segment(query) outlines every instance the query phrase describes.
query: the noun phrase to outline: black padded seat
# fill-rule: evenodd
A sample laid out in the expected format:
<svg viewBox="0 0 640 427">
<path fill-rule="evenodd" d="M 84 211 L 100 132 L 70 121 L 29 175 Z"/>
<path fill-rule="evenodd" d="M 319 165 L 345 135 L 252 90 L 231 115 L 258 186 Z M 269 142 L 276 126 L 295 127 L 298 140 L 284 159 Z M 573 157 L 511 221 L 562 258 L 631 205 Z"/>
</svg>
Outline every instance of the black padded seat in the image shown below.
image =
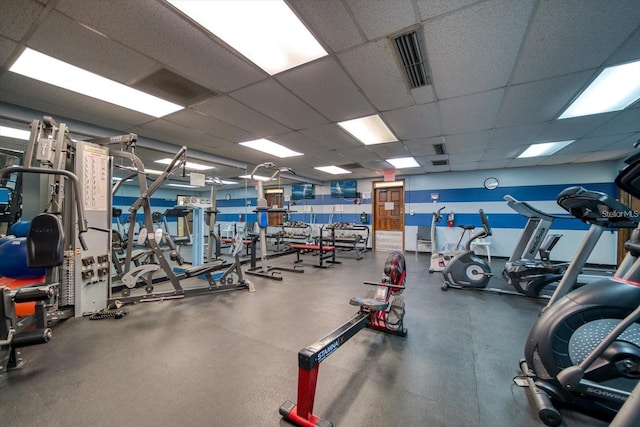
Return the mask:
<svg viewBox="0 0 640 427">
<path fill-rule="evenodd" d="M 33 218 L 26 238 L 27 248 L 27 266 L 31 268 L 48 268 L 62 265 L 64 260 L 64 233 L 62 223 L 58 216 L 50 213 L 42 213 Z"/>
</svg>

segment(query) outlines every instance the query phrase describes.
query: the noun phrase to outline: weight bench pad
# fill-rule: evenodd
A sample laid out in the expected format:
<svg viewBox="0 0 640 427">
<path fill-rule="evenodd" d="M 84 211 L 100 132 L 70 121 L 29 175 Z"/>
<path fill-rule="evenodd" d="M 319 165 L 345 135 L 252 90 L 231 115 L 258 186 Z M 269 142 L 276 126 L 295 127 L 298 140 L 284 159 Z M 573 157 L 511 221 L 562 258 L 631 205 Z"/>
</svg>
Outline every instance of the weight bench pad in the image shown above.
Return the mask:
<svg viewBox="0 0 640 427">
<path fill-rule="evenodd" d="M 31 268 L 48 268 L 62 265 L 64 260 L 64 235 L 62 223 L 58 216 L 50 213 L 44 213 L 36 216 L 32 221 L 26 238 L 27 248 L 27 266 Z"/>
</svg>

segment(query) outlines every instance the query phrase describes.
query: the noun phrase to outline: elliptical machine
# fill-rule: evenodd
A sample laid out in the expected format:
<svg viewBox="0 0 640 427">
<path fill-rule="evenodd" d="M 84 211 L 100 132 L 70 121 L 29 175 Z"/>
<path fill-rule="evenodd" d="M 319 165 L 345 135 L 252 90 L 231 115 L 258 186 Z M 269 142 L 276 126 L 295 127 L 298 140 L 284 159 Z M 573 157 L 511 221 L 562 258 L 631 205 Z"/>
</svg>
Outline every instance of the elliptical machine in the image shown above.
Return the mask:
<svg viewBox="0 0 640 427">
<path fill-rule="evenodd" d="M 490 225 L 484 211 L 480 208 L 479 213 L 482 225 L 482 229 L 471 236 L 465 245 L 465 250 L 450 260 L 443 271 L 444 280 L 440 290 L 446 291 L 449 288 L 486 288 L 492 274 L 490 265 L 484 260 L 476 255 L 471 248 L 472 242 L 477 239 L 491 236 L 492 233 Z"/>
<path fill-rule="evenodd" d="M 559 426 L 563 419 L 553 404 L 574 409 L 605 420 L 613 418 L 640 380 L 640 229 L 636 227 L 625 247 L 627 254 L 613 277 L 588 284 L 565 295 L 543 312 L 529 334 L 525 348 L 525 359 L 520 361 L 521 375 L 514 379 L 517 385 L 526 387 L 540 419 L 548 426 Z M 628 166 L 616 177 L 616 184 L 635 197 L 640 197 L 640 152 L 626 160 Z M 604 218 L 616 217 L 623 214 L 594 199 L 590 211 Z"/>
</svg>

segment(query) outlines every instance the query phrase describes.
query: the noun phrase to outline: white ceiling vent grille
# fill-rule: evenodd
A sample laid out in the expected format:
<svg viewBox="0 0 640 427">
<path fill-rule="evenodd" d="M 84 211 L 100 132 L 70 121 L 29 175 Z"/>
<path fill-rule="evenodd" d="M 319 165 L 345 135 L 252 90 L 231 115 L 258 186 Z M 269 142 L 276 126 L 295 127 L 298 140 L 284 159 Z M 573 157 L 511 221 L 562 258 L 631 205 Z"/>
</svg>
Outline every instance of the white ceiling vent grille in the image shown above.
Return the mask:
<svg viewBox="0 0 640 427">
<path fill-rule="evenodd" d="M 444 144 L 433 144 L 434 149 L 437 155 L 443 155 L 447 154 L 446 149 Z"/>
<path fill-rule="evenodd" d="M 401 62 L 411 88 L 415 88 L 430 85 L 431 81 L 426 71 L 425 56 L 422 50 L 417 31 L 411 32 L 394 38 L 395 45 Z"/>
</svg>

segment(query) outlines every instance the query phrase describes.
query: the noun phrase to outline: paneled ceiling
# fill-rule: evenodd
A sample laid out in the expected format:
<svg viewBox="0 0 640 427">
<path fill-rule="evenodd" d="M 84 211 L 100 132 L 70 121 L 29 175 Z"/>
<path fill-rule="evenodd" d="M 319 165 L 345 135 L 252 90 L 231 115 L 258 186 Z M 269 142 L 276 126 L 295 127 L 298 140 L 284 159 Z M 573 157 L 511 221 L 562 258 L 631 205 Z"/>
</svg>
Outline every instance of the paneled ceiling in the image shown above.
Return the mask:
<svg viewBox="0 0 640 427">
<path fill-rule="evenodd" d="M 421 167 L 395 171 L 400 175 L 590 162 L 619 159 L 633 151 L 633 143 L 640 138 L 640 101 L 622 111 L 562 120 L 557 119 L 565 107 L 607 66 L 640 59 L 640 8 L 637 0 L 286 0 L 289 5 L 330 55 L 290 70 L 271 76 L 161 0 L 1 0 L 0 7 L 0 125 L 18 120 L 26 130 L 34 113 L 44 113 L 68 124 L 79 136 L 136 133 L 140 138 L 140 146 L 168 151 L 186 144 L 190 156 L 217 166 L 210 175 L 233 179 L 255 165 L 267 161 L 292 168 L 299 177 L 325 182 L 336 178 L 313 169 L 317 166 L 338 165 L 352 171 L 350 178 L 380 177 L 390 167 L 386 158 L 414 156 Z M 26 46 L 127 85 L 144 87 L 145 80 L 154 73 L 168 71 L 204 88 L 204 94 L 190 98 L 185 109 L 158 119 L 26 78 L 7 70 Z M 391 37 L 417 29 L 427 61 L 431 84 L 410 90 Z M 364 147 L 335 123 L 378 113 L 400 141 Z M 305 154 L 283 160 L 239 145 L 237 143 L 264 137 Z M 574 143 L 551 156 L 523 159 L 515 158 L 531 143 L 576 139 Z M 148 167 L 154 158 L 167 156 L 148 149 L 143 156 Z M 13 147 L 17 141 L 2 138 L 0 146 Z M 444 144 L 446 154 L 436 154 L 436 144 Z"/>
</svg>

